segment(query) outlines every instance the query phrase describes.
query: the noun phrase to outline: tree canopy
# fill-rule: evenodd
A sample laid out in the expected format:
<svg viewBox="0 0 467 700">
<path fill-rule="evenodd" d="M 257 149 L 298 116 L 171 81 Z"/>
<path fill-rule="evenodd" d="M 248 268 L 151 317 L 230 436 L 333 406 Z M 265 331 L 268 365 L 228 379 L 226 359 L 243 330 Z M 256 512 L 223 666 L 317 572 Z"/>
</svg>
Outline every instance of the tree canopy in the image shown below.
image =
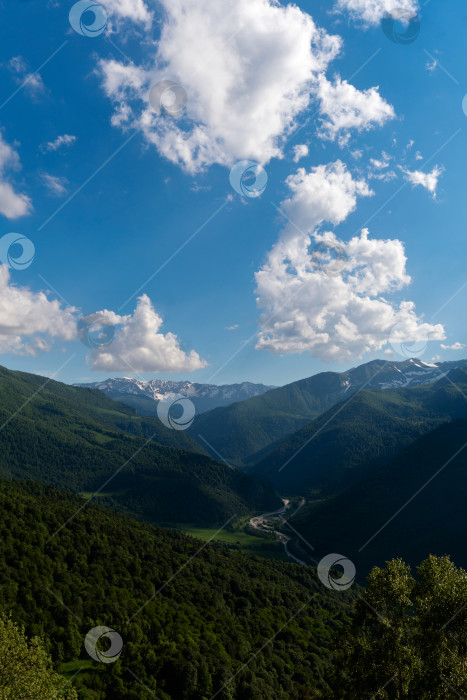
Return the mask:
<svg viewBox="0 0 467 700">
<path fill-rule="evenodd" d="M 74 700 L 79 697 L 72 686 L 61 676 L 53 670 L 51 658 L 47 654 L 41 642 L 37 637 L 28 640 L 23 631 L 9 616 L 2 614 L 0 618 L 0 700 L 43 700 L 47 698 L 54 698 L 58 700 Z"/>
<path fill-rule="evenodd" d="M 345 689 L 343 698 L 372 697 L 405 700 L 416 698 L 437 700 L 467 696 L 467 572 L 455 566 L 448 556 L 438 557 L 430 555 L 417 569 L 417 578 L 413 577 L 409 567 L 400 559 L 388 561 L 385 568 L 374 567 L 368 578 L 368 585 L 356 607 L 356 615 L 351 633 L 344 639 L 342 648 L 345 672 L 339 679 Z"/>
</svg>

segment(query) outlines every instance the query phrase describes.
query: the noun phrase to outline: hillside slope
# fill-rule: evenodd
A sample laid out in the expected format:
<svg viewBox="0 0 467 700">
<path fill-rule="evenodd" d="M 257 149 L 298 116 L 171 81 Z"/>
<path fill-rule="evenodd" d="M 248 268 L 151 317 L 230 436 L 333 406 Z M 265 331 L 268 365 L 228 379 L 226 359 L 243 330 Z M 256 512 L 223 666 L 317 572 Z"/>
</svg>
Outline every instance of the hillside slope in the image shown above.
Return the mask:
<svg viewBox="0 0 467 700">
<path fill-rule="evenodd" d="M 283 440 L 249 471 L 263 478 L 268 478 L 275 487 L 285 493 L 325 495 L 341 490 L 360 479 L 377 465 L 386 461 L 421 435 L 450 420 L 467 416 L 467 370 L 458 368 L 435 384 L 420 387 L 363 391 L 354 396 L 351 401 L 338 404 L 317 419 Z"/>
<path fill-rule="evenodd" d="M 314 570 L 283 563 L 256 559 L 232 552 L 220 545 L 208 545 L 176 531 L 166 531 L 138 523 L 92 504 L 80 512 L 58 535 L 49 540 L 60 525 L 70 519 L 82 502 L 77 498 L 40 485 L 23 482 L 0 482 L 0 612 L 11 612 L 13 619 L 26 627 L 27 634 L 40 635 L 56 662 L 72 662 L 73 680 L 83 700 L 145 700 L 153 695 L 161 700 L 199 699 L 217 697 L 223 700 L 302 700 L 326 696 L 326 678 L 332 671 L 331 636 L 345 626 L 351 594 L 333 594 L 318 582 Z M 92 663 L 83 646 L 84 636 L 97 624 L 112 627 L 124 641 L 121 656 L 114 664 Z"/>
<path fill-rule="evenodd" d="M 393 362 L 382 360 L 375 360 L 341 373 L 333 372 L 324 372 L 270 391 L 260 396 L 208 412 L 198 417 L 190 430 L 194 438 L 200 441 L 199 434 L 214 448 L 212 455 L 219 454 L 230 463 L 241 466 L 251 465 L 260 459 L 263 452 L 285 436 L 289 435 L 324 413 L 333 406 L 363 389 L 393 389 L 423 385 L 436 381 L 446 373 L 458 367 L 467 366 L 467 360 L 434 364 L 428 364 L 418 360 L 413 359 L 402 362 Z"/>
<path fill-rule="evenodd" d="M 99 498 L 108 505 L 140 518 L 157 523 L 222 523 L 232 516 L 276 506 L 281 503 L 272 490 L 263 486 L 243 473 L 213 461 L 203 454 L 175 448 L 166 443 L 191 448 L 194 442 L 181 431 L 172 431 L 164 427 L 158 419 L 141 418 L 126 406 L 114 402 L 99 391 L 71 387 L 39 377 L 0 369 L 0 477 L 32 479 L 73 491 L 91 493 L 100 490 Z"/>
<path fill-rule="evenodd" d="M 106 427 L 146 439 L 150 437 L 159 444 L 206 454 L 203 448 L 184 431 L 177 431 L 166 428 L 159 419 L 151 418 L 143 418 L 133 409 L 123 404 L 111 400 L 98 390 L 70 386 L 63 383 L 32 374 L 16 371 L 12 371 L 0 366 L 0 426 L 19 410 L 23 418 L 33 411 L 40 410 L 42 416 L 50 418 L 52 422 L 59 422 L 71 412 L 78 422 L 98 423 L 102 427 Z"/>
<path fill-rule="evenodd" d="M 330 551 L 341 552 L 355 563 L 361 579 L 373 565 L 383 565 L 386 560 L 399 556 L 414 565 L 430 554 L 451 555 L 458 565 L 467 568 L 467 512 L 465 506 L 467 495 L 467 420 L 455 420 L 423 436 L 383 466 L 375 470 L 371 475 L 332 499 L 309 509 L 304 508 L 292 521 L 293 525 L 314 547 L 313 556 L 317 557 Z"/>
</svg>

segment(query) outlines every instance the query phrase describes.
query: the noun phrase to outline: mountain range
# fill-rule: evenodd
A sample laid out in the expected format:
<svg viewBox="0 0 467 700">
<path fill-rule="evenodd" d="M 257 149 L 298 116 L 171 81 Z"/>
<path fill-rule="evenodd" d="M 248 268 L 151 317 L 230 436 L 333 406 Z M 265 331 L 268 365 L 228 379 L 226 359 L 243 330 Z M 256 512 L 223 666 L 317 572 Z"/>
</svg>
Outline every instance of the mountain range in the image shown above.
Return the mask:
<svg viewBox="0 0 467 700">
<path fill-rule="evenodd" d="M 146 381 L 125 377 L 111 378 L 101 382 L 77 384 L 75 386 L 99 389 L 111 398 L 116 399 L 134 408 L 142 415 L 156 415 L 157 402 L 169 394 L 177 394 L 188 398 L 193 402 L 197 414 L 222 406 L 241 401 L 263 394 L 274 387 L 246 382 L 229 385 L 219 385 L 194 383 L 187 381 L 173 381 L 154 379 Z"/>
<path fill-rule="evenodd" d="M 210 411 L 198 416 L 189 432 L 217 457 L 221 454 L 227 463 L 239 466 L 250 466 L 261 459 L 265 451 L 282 438 L 295 432 L 340 402 L 344 401 L 364 389 L 393 389 L 414 387 L 432 383 L 453 370 L 467 366 L 467 359 L 456 362 L 426 363 L 416 359 L 410 359 L 402 362 L 375 360 L 341 373 L 333 372 L 324 372 L 269 391 L 259 396 Z"/>
<path fill-rule="evenodd" d="M 465 437 L 467 422 L 467 361 L 431 364 L 414 359 L 399 363 L 377 360 L 342 373 L 326 372 L 196 416 L 192 428 L 185 431 L 169 430 L 155 417 L 139 415 L 135 409 L 108 397 L 103 390 L 67 386 L 44 378 L 0 368 L 0 478 L 38 481 L 89 497 L 92 493 L 101 504 L 150 523 L 209 527 L 236 517 L 277 510 L 283 497 L 299 498 L 305 505 L 292 521 L 296 530 L 323 552 L 351 548 L 355 533 L 363 536 L 360 517 L 370 530 L 377 527 L 379 495 L 384 493 L 381 514 L 391 511 L 400 494 L 405 494 Z M 439 523 L 435 529 L 426 528 L 426 539 L 419 533 L 417 546 L 409 547 L 400 530 L 393 550 L 382 535 L 380 545 L 359 560 L 364 570 L 387 553 L 392 557 L 399 547 L 415 560 L 430 553 L 431 542 L 448 552 L 453 531 Z M 466 473 L 461 464 L 451 485 L 457 496 L 467 491 Z M 455 523 L 463 533 L 463 516 L 456 501 Z M 231 451 L 241 469 L 220 461 Z M 345 538 L 341 534 L 338 514 L 350 524 Z M 416 503 L 410 509 L 410 517 L 418 519 Z M 208 456 L 203 444 L 216 454 L 217 461 Z M 432 503 L 425 507 L 423 517 L 436 506 Z M 443 517 L 450 511 L 446 504 Z"/>
<path fill-rule="evenodd" d="M 282 493 L 321 496 L 329 496 L 362 479 L 378 465 L 382 464 L 419 437 L 433 430 L 442 424 L 460 418 L 467 418 L 467 366 L 451 371 L 432 384 L 391 389 L 366 389 L 335 405 L 321 416 L 272 447 L 260 461 L 247 471 L 268 480 Z"/>
<path fill-rule="evenodd" d="M 361 596 L 358 586 L 345 593 L 328 590 L 318 580 L 314 564 L 336 551 L 355 565 L 359 584 L 371 568 L 397 556 L 415 565 L 430 554 L 451 555 L 458 566 L 467 567 L 465 544 L 467 537 L 467 362 L 428 364 L 415 360 L 398 363 L 377 360 L 343 373 L 326 372 L 196 416 L 191 430 L 175 430 L 96 389 L 64 385 L 51 379 L 0 368 L 0 613 L 7 612 L 31 634 L 40 634 L 61 672 L 74 679 L 82 698 L 145 698 L 148 688 L 161 699 L 211 697 L 229 681 L 232 691 L 220 697 L 292 698 L 341 697 L 333 685 L 333 670 L 339 666 L 338 643 L 350 633 L 349 602 Z M 257 513 L 271 528 L 258 534 L 272 538 L 278 530 L 286 551 L 306 566 L 243 555 L 211 540 L 232 518 L 238 522 L 232 537 L 246 536 L 242 528 Z M 84 665 L 83 637 L 92 626 L 106 623 L 124 638 L 125 662 L 109 673 Z M 237 443 L 242 468 L 228 466 L 205 452 L 206 435 L 215 435 L 222 457 Z M 282 497 L 299 506 L 281 519 Z M 200 533 L 205 542 L 184 535 L 178 528 Z"/>
<path fill-rule="evenodd" d="M 96 498 L 101 502 L 125 513 L 158 524 L 176 523 L 221 524 L 234 515 L 240 516 L 253 511 L 277 507 L 282 503 L 272 489 L 264 486 L 243 472 L 213 461 L 186 432 L 167 429 L 158 418 L 140 416 L 130 407 L 112 400 L 100 391 L 69 386 L 34 375 L 0 368 L 0 477 L 35 480 L 89 497 L 97 491 Z"/>
</svg>

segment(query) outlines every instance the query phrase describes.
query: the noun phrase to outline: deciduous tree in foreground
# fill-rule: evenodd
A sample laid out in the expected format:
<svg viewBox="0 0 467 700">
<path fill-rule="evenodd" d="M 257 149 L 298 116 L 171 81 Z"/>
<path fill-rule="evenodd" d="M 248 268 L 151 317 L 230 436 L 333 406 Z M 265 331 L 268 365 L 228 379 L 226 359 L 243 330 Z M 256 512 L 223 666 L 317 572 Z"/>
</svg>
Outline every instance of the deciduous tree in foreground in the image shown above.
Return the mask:
<svg viewBox="0 0 467 700">
<path fill-rule="evenodd" d="M 456 567 L 447 556 L 442 557 L 430 556 L 417 568 L 418 578 L 413 578 L 409 567 L 400 559 L 388 561 L 385 568 L 374 568 L 368 578 L 368 585 L 357 605 L 357 614 L 351 636 L 344 641 L 345 666 L 347 670 L 342 697 L 357 698 L 368 697 L 407 700 L 418 699 L 437 700 L 467 696 L 467 572 Z"/>
<path fill-rule="evenodd" d="M 53 671 L 52 664 L 39 639 L 35 638 L 28 640 L 24 634 L 23 630 L 8 617 L 0 616 L 0 700 L 43 700 L 47 699 L 66 700 L 76 700 L 78 696 L 73 688 L 67 683 L 63 677 Z"/>
</svg>

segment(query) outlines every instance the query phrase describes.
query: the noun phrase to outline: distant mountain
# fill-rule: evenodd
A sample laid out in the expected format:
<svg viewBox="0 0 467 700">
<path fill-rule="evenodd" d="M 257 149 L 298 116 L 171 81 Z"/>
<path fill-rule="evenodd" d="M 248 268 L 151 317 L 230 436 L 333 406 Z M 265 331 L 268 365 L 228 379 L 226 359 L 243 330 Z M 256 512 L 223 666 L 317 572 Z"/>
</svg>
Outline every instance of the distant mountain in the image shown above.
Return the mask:
<svg viewBox="0 0 467 700">
<path fill-rule="evenodd" d="M 252 511 L 278 507 L 280 500 L 271 489 L 263 486 L 243 472 L 212 461 L 186 432 L 166 429 L 157 418 L 143 418 L 123 404 L 113 401 L 101 391 L 72 387 L 34 375 L 0 369 L 0 477 L 29 479 L 88 495 L 101 488 L 96 500 L 140 519 L 159 524 L 180 523 L 212 524 L 225 522 L 230 516 L 246 514 Z"/>
<path fill-rule="evenodd" d="M 312 494 L 328 496 L 353 484 L 422 435 L 455 418 L 467 418 L 467 368 L 458 368 L 445 375 L 435 384 L 382 390 L 378 389 L 364 390 L 353 397 L 351 401 L 339 403 L 292 435 L 283 439 L 259 462 L 250 469 L 250 473 L 266 478 L 282 493 L 308 495 Z"/>
<path fill-rule="evenodd" d="M 197 414 L 222 406 L 261 395 L 276 387 L 246 382 L 229 385 L 198 384 L 187 381 L 178 382 L 155 379 L 146 382 L 131 378 L 125 377 L 121 378 L 110 378 L 101 382 L 78 384 L 74 386 L 93 388 L 101 390 L 111 398 L 116 399 L 133 407 L 142 415 L 156 415 L 157 402 L 168 394 L 172 393 L 181 395 L 189 398 L 195 406 Z"/>
<path fill-rule="evenodd" d="M 354 561 L 361 580 L 373 565 L 383 565 L 386 560 L 399 556 L 414 565 L 430 554 L 442 555 L 449 554 L 458 565 L 467 568 L 467 511 L 465 506 L 467 497 L 467 420 L 456 420 L 425 435 L 355 485 L 333 498 L 311 508 L 303 508 L 292 522 L 295 529 L 314 547 L 313 556 L 317 558 L 329 552 L 339 552 Z"/>
<path fill-rule="evenodd" d="M 230 406 L 215 409 L 198 417 L 191 430 L 193 436 L 198 439 L 200 434 L 214 449 L 211 454 L 220 455 L 231 464 L 242 466 L 254 463 L 262 457 L 261 452 L 283 437 L 289 435 L 319 416 L 336 404 L 363 389 L 388 389 L 412 387 L 434 382 L 453 369 L 467 367 L 467 360 L 431 364 L 414 359 L 401 362 L 377 360 L 359 366 L 342 373 L 326 372 L 271 390 L 264 394 Z"/>
</svg>

